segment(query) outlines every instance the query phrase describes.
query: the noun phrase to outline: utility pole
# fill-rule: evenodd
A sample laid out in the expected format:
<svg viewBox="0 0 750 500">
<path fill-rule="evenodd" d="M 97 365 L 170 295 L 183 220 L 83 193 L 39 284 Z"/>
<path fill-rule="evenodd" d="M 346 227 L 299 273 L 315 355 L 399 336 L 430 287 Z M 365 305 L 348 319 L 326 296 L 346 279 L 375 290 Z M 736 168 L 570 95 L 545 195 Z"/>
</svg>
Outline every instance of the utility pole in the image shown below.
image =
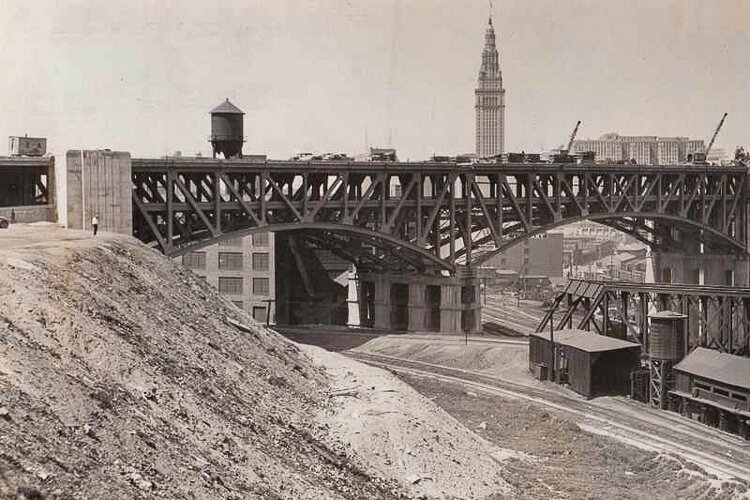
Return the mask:
<svg viewBox="0 0 750 500">
<path fill-rule="evenodd" d="M 556 365 L 556 355 L 554 341 L 554 311 L 550 311 L 550 335 L 551 357 L 551 372 L 550 377 L 552 381 L 556 381 L 556 375 L 555 371 Z"/>
</svg>

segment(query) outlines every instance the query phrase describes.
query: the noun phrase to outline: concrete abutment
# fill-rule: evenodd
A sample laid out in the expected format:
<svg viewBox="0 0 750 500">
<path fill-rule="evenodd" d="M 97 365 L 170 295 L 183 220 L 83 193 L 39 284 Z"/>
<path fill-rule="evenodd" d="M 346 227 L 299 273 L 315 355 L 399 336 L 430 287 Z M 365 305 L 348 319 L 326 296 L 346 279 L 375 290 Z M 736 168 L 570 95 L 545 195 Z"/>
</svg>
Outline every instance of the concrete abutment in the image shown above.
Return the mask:
<svg viewBox="0 0 750 500">
<path fill-rule="evenodd" d="M 100 230 L 132 235 L 132 197 L 131 160 L 130 153 L 105 150 L 70 150 L 66 155 L 67 227 L 74 229 L 91 229 L 91 218 L 98 214 Z"/>
<path fill-rule="evenodd" d="M 359 278 L 361 290 L 372 290 L 369 294 L 365 292 L 360 297 L 360 310 L 364 312 L 362 319 L 368 318 L 367 312 L 371 311 L 370 325 L 377 329 L 400 330 L 414 332 L 437 332 L 446 334 L 473 333 L 481 330 L 481 310 L 479 280 L 472 276 L 459 277 L 436 275 L 408 275 L 381 273 L 360 273 Z"/>
</svg>

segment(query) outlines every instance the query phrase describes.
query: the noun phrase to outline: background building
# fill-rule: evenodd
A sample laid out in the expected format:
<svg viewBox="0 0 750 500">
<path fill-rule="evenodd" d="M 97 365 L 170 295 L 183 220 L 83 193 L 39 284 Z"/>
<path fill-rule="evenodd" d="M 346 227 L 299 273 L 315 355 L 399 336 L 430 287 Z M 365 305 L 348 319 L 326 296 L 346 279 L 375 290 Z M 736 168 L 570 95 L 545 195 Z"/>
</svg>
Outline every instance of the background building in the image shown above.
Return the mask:
<svg viewBox="0 0 750 500">
<path fill-rule="evenodd" d="M 564 235 L 560 232 L 548 232 L 535 237 L 523 239 L 517 244 L 498 254 L 487 262 L 487 266 L 496 268 L 498 270 L 512 270 L 517 272 L 519 276 L 540 275 L 551 277 L 563 277 L 563 257 Z"/>
<path fill-rule="evenodd" d="M 596 155 L 596 159 L 602 161 L 620 161 L 629 162 L 633 160 L 638 164 L 651 165 L 662 165 L 682 163 L 686 162 L 688 155 L 696 151 L 701 151 L 705 150 L 704 140 L 692 140 L 686 137 L 631 136 L 621 136 L 616 133 L 608 133 L 597 139 L 574 140 L 571 153 L 579 153 L 592 150 Z"/>
<path fill-rule="evenodd" d="M 505 149 L 505 108 L 504 97 L 505 93 L 502 82 L 502 73 L 499 66 L 499 59 L 496 45 L 494 28 L 491 17 L 485 34 L 485 43 L 482 54 L 482 62 L 478 78 L 478 85 L 475 90 L 476 132 L 476 153 L 479 158 L 486 158 L 503 153 Z"/>
<path fill-rule="evenodd" d="M 238 307 L 252 314 L 255 320 L 263 323 L 274 318 L 275 311 L 273 299 L 275 295 L 274 264 L 274 235 L 268 232 L 259 232 L 252 235 L 239 238 L 230 238 L 196 252 L 192 252 L 182 256 L 182 263 L 215 287 Z"/>
</svg>

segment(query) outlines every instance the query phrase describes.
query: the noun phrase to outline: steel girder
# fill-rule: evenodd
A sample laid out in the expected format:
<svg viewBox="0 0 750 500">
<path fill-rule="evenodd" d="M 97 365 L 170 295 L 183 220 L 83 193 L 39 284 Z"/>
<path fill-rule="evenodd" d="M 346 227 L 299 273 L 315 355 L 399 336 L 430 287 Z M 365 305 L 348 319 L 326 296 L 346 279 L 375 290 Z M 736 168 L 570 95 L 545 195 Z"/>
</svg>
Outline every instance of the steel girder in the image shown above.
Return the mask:
<svg viewBox="0 0 750 500">
<path fill-rule="evenodd" d="M 54 203 L 53 195 L 54 189 L 54 157 L 37 158 L 17 157 L 0 158 L 0 207 L 20 206 L 43 205 Z"/>
<path fill-rule="evenodd" d="M 679 312 L 687 316 L 688 328 L 688 347 L 692 349 L 700 346 L 740 355 L 750 355 L 750 288 L 672 284 L 649 284 L 622 282 L 606 282 L 570 279 L 564 292 L 558 295 L 536 331 L 547 331 L 551 320 L 555 329 L 576 328 L 595 331 L 608 336 L 614 323 L 626 326 L 626 334 L 632 340 L 638 341 L 645 349 L 648 341 L 648 314 L 663 310 Z"/>
<path fill-rule="evenodd" d="M 382 257 L 392 251 L 409 256 L 406 268 L 456 270 L 457 266 L 481 264 L 520 239 L 575 221 L 592 220 L 615 227 L 659 248 L 680 247 L 675 233 L 728 253 L 748 253 L 748 185 L 746 168 L 731 166 L 556 165 L 552 164 L 482 164 L 471 166 L 436 163 L 343 162 L 339 161 L 301 162 L 167 158 L 159 160 L 133 159 L 134 234 L 143 241 L 157 244 L 167 255 L 178 255 L 230 236 L 265 228 L 271 230 L 312 230 L 369 239 L 368 253 Z"/>
</svg>

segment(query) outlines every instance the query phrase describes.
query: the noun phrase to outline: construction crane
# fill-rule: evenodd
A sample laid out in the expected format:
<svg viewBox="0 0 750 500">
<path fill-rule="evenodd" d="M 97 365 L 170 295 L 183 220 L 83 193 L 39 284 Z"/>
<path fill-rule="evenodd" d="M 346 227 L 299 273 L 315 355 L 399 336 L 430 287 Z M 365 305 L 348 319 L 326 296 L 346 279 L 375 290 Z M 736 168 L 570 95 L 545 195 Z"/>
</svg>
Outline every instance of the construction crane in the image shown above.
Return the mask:
<svg viewBox="0 0 750 500">
<path fill-rule="evenodd" d="M 575 138 L 577 134 L 581 122 L 582 121 L 578 120 L 574 129 L 570 137 L 566 150 L 570 153 Z"/>
<path fill-rule="evenodd" d="M 707 163 L 707 159 L 712 147 L 719 132 L 723 125 L 728 113 L 725 112 L 722 117 L 713 135 L 705 152 L 697 152 L 693 153 L 692 158 L 692 163 Z"/>
<path fill-rule="evenodd" d="M 561 149 L 558 153 L 553 155 L 553 163 L 575 163 L 577 159 L 569 154 L 571 149 L 581 122 L 579 119 L 571 135 L 566 149 Z"/>
<path fill-rule="evenodd" d="M 728 115 L 729 114 L 725 112 L 722 117 L 722 118 L 713 135 L 706 150 L 706 154 L 707 158 L 708 156 L 716 138 L 719 132 L 723 125 L 725 120 Z"/>
</svg>

